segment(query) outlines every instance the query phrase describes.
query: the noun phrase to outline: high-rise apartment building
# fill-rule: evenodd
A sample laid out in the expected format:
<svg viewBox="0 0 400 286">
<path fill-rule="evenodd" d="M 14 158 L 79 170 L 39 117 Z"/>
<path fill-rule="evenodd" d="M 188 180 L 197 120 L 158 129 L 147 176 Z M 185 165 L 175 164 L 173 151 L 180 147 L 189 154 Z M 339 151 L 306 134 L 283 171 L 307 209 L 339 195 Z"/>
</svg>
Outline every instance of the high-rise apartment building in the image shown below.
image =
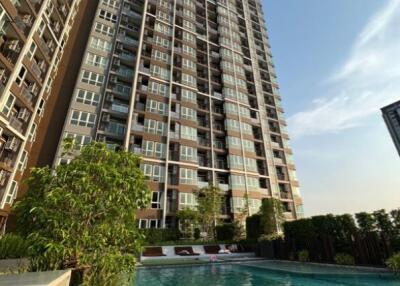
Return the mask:
<svg viewBox="0 0 400 286">
<path fill-rule="evenodd" d="M 398 101 L 393 103 L 387 106 L 382 108 L 382 114 L 392 138 L 396 148 L 400 156 L 400 100 Z"/>
<path fill-rule="evenodd" d="M 273 197 L 282 200 L 287 220 L 302 217 L 302 204 L 285 123 L 260 0 L 100 0 L 98 6 L 63 130 L 54 164 L 68 163 L 71 158 L 62 156 L 62 138 L 73 137 L 80 146 L 93 140 L 104 141 L 112 148 L 120 147 L 143 156 L 142 169 L 148 177 L 148 183 L 152 190 L 151 208 L 138 212 L 140 228 L 171 227 L 176 226 L 176 213 L 180 209 L 197 205 L 193 190 L 214 183 L 225 192 L 225 204 L 221 215 L 226 219 L 241 219 L 241 215 L 245 209 L 251 214 L 257 212 L 263 198 Z"/>
<path fill-rule="evenodd" d="M 12 203 L 15 198 L 22 175 L 37 131 L 37 127 L 41 120 L 45 104 L 49 96 L 54 77 L 56 76 L 59 62 L 62 55 L 64 46 L 67 41 L 70 31 L 80 0 L 0 0 L 0 138 L 0 233 L 4 228 Z"/>
</svg>

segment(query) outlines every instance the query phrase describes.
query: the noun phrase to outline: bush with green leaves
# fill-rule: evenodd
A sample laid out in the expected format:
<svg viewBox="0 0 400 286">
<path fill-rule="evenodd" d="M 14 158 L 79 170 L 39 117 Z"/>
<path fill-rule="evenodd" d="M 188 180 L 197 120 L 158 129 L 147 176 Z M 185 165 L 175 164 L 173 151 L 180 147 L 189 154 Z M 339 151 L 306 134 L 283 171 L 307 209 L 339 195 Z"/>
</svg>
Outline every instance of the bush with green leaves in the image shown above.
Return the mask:
<svg viewBox="0 0 400 286">
<path fill-rule="evenodd" d="M 16 204 L 14 211 L 18 221 L 19 233 L 27 236 L 30 242 L 29 247 L 31 270 L 40 271 L 62 269 L 70 267 L 88 269 L 82 285 L 110 285 L 114 284 L 123 285 L 131 282 L 136 261 L 135 257 L 141 250 L 142 235 L 138 230 L 135 214 L 138 209 L 148 207 L 150 200 L 150 191 L 145 182 L 145 177 L 140 168 L 141 159 L 133 153 L 122 151 L 111 150 L 103 143 L 94 142 L 82 148 L 80 154 L 68 164 L 58 166 L 53 170 L 47 167 L 43 168 L 33 168 L 28 182 L 29 190 L 24 199 Z M 65 156 L 74 156 L 74 144 L 72 140 L 67 140 L 64 147 Z"/>
<path fill-rule="evenodd" d="M 239 240 L 243 238 L 243 227 L 239 224 L 240 223 L 236 221 L 232 223 L 226 223 L 219 225 L 216 227 L 217 239 L 219 241 L 234 241 Z"/>
<path fill-rule="evenodd" d="M 335 255 L 334 259 L 336 264 L 345 265 L 353 265 L 355 264 L 355 260 L 353 256 L 346 253 L 339 253 Z"/>
<path fill-rule="evenodd" d="M 307 250 L 302 250 L 298 252 L 298 258 L 300 262 L 308 262 L 310 260 L 309 257 L 309 251 Z"/>
<path fill-rule="evenodd" d="M 388 268 L 395 272 L 400 272 L 400 252 L 393 254 L 388 260 L 387 258 L 386 264 Z"/>
<path fill-rule="evenodd" d="M 180 239 L 180 235 L 181 235 L 179 230 L 174 228 L 156 228 L 152 228 L 148 229 L 141 229 L 140 231 L 144 236 L 144 244 L 147 245 L 155 245 L 159 244 L 163 242 L 176 241 Z"/>
<path fill-rule="evenodd" d="M 6 234 L 2 236 L 0 236 L 0 259 L 21 258 L 26 257 L 28 254 L 28 242 L 25 240 L 20 236 L 13 234 Z"/>
</svg>

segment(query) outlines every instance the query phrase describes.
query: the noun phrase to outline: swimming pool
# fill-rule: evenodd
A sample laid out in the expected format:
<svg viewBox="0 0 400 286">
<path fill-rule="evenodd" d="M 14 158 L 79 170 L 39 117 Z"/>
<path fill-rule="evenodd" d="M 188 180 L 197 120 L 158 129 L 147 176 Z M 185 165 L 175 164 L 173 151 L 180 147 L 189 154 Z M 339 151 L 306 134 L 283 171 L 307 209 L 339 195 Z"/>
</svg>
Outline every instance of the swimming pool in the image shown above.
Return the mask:
<svg viewBox="0 0 400 286">
<path fill-rule="evenodd" d="M 279 262 L 263 261 L 261 262 L 253 262 L 226 264 L 219 264 L 173 267 L 147 268 L 138 269 L 136 276 L 136 286 L 181 286 L 185 285 L 196 286 L 251 286 L 255 285 L 260 286 L 327 286 L 339 285 L 348 286 L 374 286 L 378 285 L 387 286 L 400 286 L 400 277 L 391 274 L 369 270 L 330 266 L 322 266 L 311 264 L 306 264 L 286 262 Z"/>
</svg>

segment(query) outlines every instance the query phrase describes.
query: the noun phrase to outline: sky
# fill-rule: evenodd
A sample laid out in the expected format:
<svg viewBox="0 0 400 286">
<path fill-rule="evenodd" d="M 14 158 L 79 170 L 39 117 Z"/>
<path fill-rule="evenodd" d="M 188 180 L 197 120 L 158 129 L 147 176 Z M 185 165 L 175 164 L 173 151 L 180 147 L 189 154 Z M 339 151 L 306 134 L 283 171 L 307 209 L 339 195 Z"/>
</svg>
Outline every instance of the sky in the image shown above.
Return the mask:
<svg viewBox="0 0 400 286">
<path fill-rule="evenodd" d="M 400 207 L 400 160 L 380 113 L 380 108 L 400 98 L 400 0 L 262 0 L 272 52 L 284 107 L 302 194 L 306 216 L 330 213 L 338 214 L 383 209 L 389 210 Z"/>
</svg>

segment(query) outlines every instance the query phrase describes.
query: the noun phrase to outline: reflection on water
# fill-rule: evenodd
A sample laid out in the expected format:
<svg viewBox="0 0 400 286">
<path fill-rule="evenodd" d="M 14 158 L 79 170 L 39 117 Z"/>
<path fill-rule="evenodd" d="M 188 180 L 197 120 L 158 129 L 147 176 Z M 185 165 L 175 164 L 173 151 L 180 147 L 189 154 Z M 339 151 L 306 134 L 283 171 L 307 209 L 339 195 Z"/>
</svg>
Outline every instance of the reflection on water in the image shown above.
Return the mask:
<svg viewBox="0 0 400 286">
<path fill-rule="evenodd" d="M 311 275 L 291 274 L 279 272 L 253 267 L 246 267 L 234 264 L 232 265 L 208 265 L 184 267 L 173 267 L 149 269 L 141 269 L 137 271 L 136 278 L 136 285 L 139 286 L 203 286 L 254 286 L 252 285 L 262 286 L 266 285 L 271 286 L 336 286 L 340 285 L 347 286 L 373 286 L 377 285 L 390 286 L 400 285 L 400 280 L 381 278 L 377 275 L 344 276 L 336 275 Z"/>
</svg>

